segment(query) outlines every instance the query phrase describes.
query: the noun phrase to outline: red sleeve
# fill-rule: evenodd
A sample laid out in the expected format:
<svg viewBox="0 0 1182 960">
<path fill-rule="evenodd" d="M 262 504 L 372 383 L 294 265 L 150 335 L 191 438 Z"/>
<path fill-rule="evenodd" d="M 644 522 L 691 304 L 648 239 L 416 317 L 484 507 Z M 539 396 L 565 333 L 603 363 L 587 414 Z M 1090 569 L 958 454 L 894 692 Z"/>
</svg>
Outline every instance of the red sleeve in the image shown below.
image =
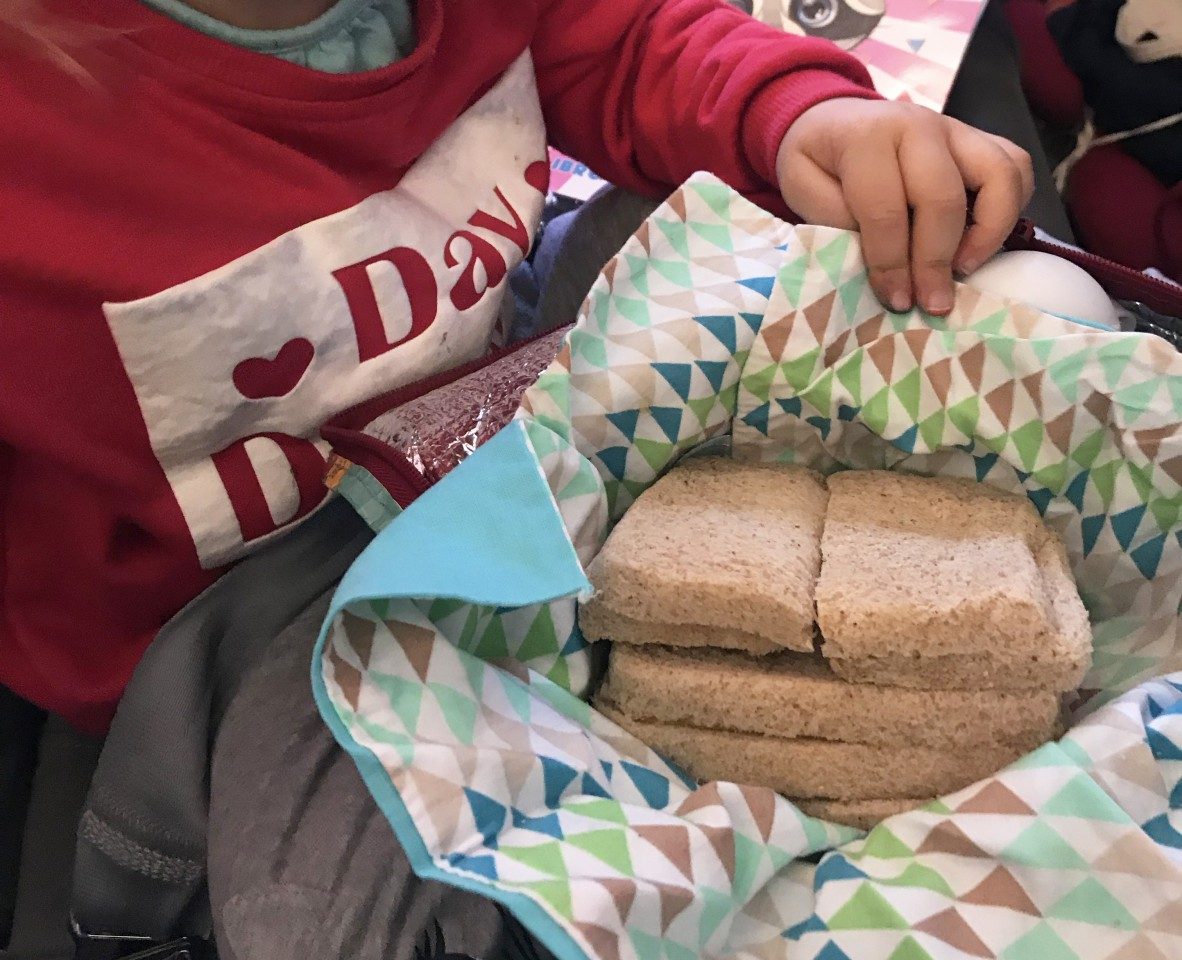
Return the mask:
<svg viewBox="0 0 1182 960">
<path fill-rule="evenodd" d="M 540 22 L 532 47 L 549 135 L 555 147 L 578 158 L 615 185 L 654 194 L 684 182 L 694 171 L 707 170 L 755 199 L 777 198 L 775 155 L 788 127 L 808 108 L 832 97 L 876 97 L 868 74 L 860 62 L 828 42 L 793 36 L 759 22 L 721 0 L 541 0 Z"/>
</svg>

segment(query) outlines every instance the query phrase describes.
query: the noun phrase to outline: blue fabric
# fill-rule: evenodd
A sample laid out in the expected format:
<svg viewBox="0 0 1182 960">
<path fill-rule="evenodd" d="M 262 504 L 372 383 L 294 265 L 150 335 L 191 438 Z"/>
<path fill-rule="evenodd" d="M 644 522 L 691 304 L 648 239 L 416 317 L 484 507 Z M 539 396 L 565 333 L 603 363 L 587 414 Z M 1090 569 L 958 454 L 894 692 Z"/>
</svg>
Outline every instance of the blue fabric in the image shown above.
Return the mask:
<svg viewBox="0 0 1182 960">
<path fill-rule="evenodd" d="M 338 589 L 329 619 L 344 607 L 356 601 L 383 598 L 445 597 L 492 606 L 525 606 L 576 594 L 590 588 L 520 422 L 514 422 L 477 450 L 467 461 L 420 497 L 392 523 L 384 529 L 351 568 Z M 457 543 L 466 544 L 462 553 L 454 550 Z"/>
<path fill-rule="evenodd" d="M 531 255 L 511 273 L 508 286 L 515 305 L 514 319 L 508 334 L 508 343 L 521 342 L 544 333 L 548 318 L 543 317 L 540 312 L 542 294 L 556 270 L 566 237 L 577 223 L 582 205 L 564 198 L 550 197 L 545 205 Z"/>
<path fill-rule="evenodd" d="M 409 0 L 340 0 L 320 17 L 303 26 L 279 30 L 254 30 L 235 27 L 195 10 L 182 0 L 142 0 L 148 5 L 188 27 L 229 43 L 326 73 L 347 74 L 382 68 L 403 59 L 413 51 L 416 40 Z"/>
</svg>

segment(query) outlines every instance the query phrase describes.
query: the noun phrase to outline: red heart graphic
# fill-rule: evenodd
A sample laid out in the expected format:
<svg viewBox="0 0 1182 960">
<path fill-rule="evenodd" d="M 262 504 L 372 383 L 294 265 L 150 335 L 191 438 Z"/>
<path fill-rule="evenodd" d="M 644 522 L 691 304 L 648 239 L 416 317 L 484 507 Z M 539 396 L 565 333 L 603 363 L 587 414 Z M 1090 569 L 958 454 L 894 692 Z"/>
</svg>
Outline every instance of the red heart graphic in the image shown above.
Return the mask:
<svg viewBox="0 0 1182 960">
<path fill-rule="evenodd" d="M 294 390 L 308 369 L 314 357 L 315 349 L 311 342 L 304 338 L 296 338 L 285 343 L 272 360 L 261 356 L 241 361 L 235 368 L 232 377 L 234 385 L 243 396 L 251 400 L 284 397 Z"/>
<path fill-rule="evenodd" d="M 525 170 L 525 178 L 526 182 L 540 192 L 544 194 L 548 191 L 551 177 L 551 168 L 549 163 L 542 161 L 536 161 Z"/>
</svg>

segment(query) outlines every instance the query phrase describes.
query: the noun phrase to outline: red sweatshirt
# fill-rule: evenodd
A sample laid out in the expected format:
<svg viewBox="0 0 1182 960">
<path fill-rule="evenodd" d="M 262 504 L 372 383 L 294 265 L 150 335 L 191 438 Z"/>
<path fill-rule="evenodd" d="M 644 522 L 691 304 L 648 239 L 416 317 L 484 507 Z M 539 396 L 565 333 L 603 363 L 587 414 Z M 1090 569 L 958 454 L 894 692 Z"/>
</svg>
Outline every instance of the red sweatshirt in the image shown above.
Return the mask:
<svg viewBox="0 0 1182 960">
<path fill-rule="evenodd" d="M 389 68 L 348 76 L 321 74 L 195 33 L 129 0 L 60 0 L 60 10 L 103 30 L 92 64 L 100 85 L 84 85 L 47 63 L 5 52 L 0 73 L 0 493 L 0 683 L 89 731 L 102 731 L 139 657 L 158 629 L 229 566 L 317 508 L 324 501 L 322 424 L 343 408 L 468 359 L 488 348 L 508 273 L 528 250 L 547 184 L 546 139 L 617 184 L 646 192 L 670 188 L 701 168 L 770 203 L 776 149 L 787 127 L 804 109 L 826 98 L 870 95 L 866 72 L 834 46 L 784 35 L 712 0 L 418 0 L 418 50 Z"/>
</svg>

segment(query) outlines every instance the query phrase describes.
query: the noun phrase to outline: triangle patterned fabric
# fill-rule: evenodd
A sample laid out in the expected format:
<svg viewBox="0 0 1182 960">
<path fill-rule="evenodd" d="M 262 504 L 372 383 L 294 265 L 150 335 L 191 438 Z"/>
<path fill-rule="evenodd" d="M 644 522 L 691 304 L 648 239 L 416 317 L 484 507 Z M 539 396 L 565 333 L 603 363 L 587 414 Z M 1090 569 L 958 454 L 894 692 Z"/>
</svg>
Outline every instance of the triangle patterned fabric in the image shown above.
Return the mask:
<svg viewBox="0 0 1182 960">
<path fill-rule="evenodd" d="M 856 237 L 840 231 L 787 226 L 701 174 L 672 196 L 604 270 L 561 354 L 527 394 L 515 423 L 391 524 L 343 584 L 322 636 L 312 678 L 324 716 L 359 767 L 420 873 L 482 892 L 508 906 L 561 960 L 964 960 L 1147 960 L 1182 956 L 1182 361 L 1154 337 L 1095 332 L 963 288 L 948 319 L 884 313 L 869 291 Z M 577 631 L 575 594 L 588 587 L 582 573 L 616 519 L 678 456 L 703 449 L 730 450 L 739 457 L 804 463 L 828 472 L 853 466 L 964 476 L 1027 496 L 1064 539 L 1096 627 L 1096 659 L 1069 733 L 980 784 L 884 823 L 866 836 L 812 819 L 769 791 L 727 783 L 697 784 L 584 702 L 596 659 Z M 433 531 L 450 542 L 424 548 Z"/>
</svg>

